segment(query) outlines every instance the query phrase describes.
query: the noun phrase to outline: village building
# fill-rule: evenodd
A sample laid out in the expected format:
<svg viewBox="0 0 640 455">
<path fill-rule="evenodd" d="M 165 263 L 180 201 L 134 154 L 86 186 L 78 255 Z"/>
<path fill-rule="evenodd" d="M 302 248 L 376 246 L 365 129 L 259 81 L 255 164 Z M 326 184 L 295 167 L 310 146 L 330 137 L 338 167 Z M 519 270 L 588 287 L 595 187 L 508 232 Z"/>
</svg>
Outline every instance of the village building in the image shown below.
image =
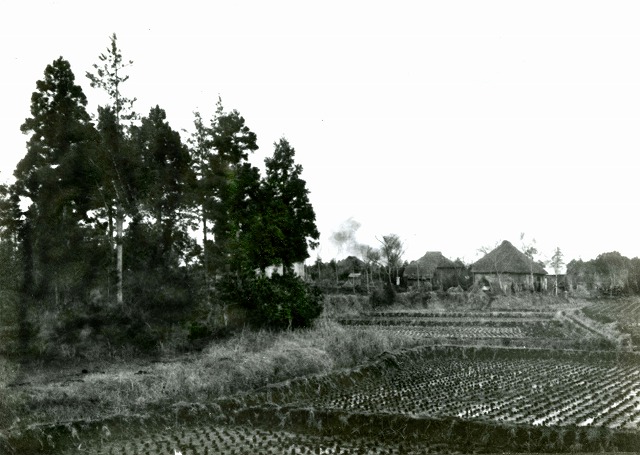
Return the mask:
<svg viewBox="0 0 640 455">
<path fill-rule="evenodd" d="M 407 282 L 407 286 L 412 286 L 429 283 L 433 288 L 440 287 L 446 288 L 459 285 L 461 284 L 461 278 L 464 273 L 464 264 L 458 261 L 454 262 L 447 258 L 440 251 L 432 251 L 426 253 L 423 257 L 410 263 L 405 269 L 403 275 Z"/>
<path fill-rule="evenodd" d="M 353 272 L 355 273 L 350 273 L 348 276 L 347 284 L 351 286 L 358 286 L 362 284 L 362 274 L 358 272 Z"/>
<path fill-rule="evenodd" d="M 485 284 L 497 286 L 504 292 L 510 291 L 533 290 L 539 291 L 547 289 L 547 272 L 540 264 L 533 261 L 509 242 L 504 240 L 499 246 L 472 265 L 471 269 L 474 284 Z"/>
</svg>

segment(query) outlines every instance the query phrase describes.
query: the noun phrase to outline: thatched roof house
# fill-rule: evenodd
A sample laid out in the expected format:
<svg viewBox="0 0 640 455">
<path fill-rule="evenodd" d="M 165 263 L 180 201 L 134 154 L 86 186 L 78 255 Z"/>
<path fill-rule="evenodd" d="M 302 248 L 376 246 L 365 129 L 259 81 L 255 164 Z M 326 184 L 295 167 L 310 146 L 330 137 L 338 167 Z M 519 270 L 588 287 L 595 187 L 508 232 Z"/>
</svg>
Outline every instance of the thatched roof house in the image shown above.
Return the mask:
<svg viewBox="0 0 640 455">
<path fill-rule="evenodd" d="M 406 278 L 411 279 L 430 280 L 433 276 L 437 268 L 445 268 L 454 269 L 458 267 L 454 262 L 443 256 L 441 252 L 435 251 L 428 252 L 421 258 L 415 261 L 413 261 L 405 268 L 404 275 Z"/>
<path fill-rule="evenodd" d="M 430 282 L 434 285 L 440 285 L 450 281 L 456 281 L 455 279 L 460 274 L 460 270 L 464 270 L 464 265 L 458 262 L 454 262 L 447 258 L 440 252 L 437 251 L 428 252 L 421 258 L 410 263 L 404 270 L 404 277 L 410 285 L 420 282 Z"/>
<path fill-rule="evenodd" d="M 366 267 L 366 265 L 363 261 L 358 258 L 354 256 L 349 256 L 337 262 L 337 273 L 339 276 L 340 280 L 346 280 L 349 274 L 354 273 L 360 273 L 364 271 Z"/>
<path fill-rule="evenodd" d="M 524 288 L 529 289 L 534 288 L 538 290 L 546 288 L 546 282 L 545 277 L 547 274 L 546 270 L 539 264 L 533 261 L 509 242 L 504 240 L 499 246 L 472 265 L 471 270 L 475 283 L 485 280 L 491 283 L 498 282 L 503 289 L 509 286 L 518 290 Z"/>
</svg>

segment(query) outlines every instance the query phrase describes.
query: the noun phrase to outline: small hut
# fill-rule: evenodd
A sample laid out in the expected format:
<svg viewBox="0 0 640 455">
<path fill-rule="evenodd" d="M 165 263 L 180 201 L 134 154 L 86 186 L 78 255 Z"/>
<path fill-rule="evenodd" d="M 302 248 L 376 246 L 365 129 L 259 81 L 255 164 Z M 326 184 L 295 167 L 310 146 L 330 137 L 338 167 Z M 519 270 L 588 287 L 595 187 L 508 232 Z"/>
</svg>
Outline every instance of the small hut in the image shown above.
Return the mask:
<svg viewBox="0 0 640 455">
<path fill-rule="evenodd" d="M 410 263 L 404 270 L 404 277 L 407 281 L 408 286 L 418 285 L 421 283 L 429 283 L 434 287 L 454 285 L 460 284 L 456 280 L 460 276 L 460 272 L 464 269 L 464 265 L 459 262 L 454 262 L 447 258 L 439 251 L 428 252 L 421 258 Z"/>
<path fill-rule="evenodd" d="M 362 274 L 358 272 L 353 272 L 348 275 L 348 279 L 347 283 L 352 286 L 362 285 Z"/>
</svg>

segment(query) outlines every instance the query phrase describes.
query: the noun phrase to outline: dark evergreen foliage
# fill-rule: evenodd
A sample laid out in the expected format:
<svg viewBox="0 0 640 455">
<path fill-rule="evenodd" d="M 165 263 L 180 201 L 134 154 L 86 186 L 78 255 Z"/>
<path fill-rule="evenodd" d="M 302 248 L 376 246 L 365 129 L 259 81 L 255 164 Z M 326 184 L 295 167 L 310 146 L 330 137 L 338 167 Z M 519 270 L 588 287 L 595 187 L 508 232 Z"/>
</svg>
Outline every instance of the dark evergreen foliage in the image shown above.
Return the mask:
<svg viewBox="0 0 640 455">
<path fill-rule="evenodd" d="M 289 273 L 284 275 L 274 274 L 271 278 L 261 275 L 247 274 L 242 277 L 228 275 L 221 284 L 221 298 L 240 305 L 249 310 L 250 318 L 255 325 L 283 329 L 308 327 L 322 312 L 322 294 L 318 288 L 307 283 L 293 274 Z"/>
<path fill-rule="evenodd" d="M 12 277 L 14 293 L 21 296 L 17 308 L 22 352 L 46 351 L 60 343 L 84 343 L 86 336 L 113 346 L 130 343 L 145 350 L 154 350 L 174 325 L 183 326 L 194 340 L 214 331 L 206 326 L 214 311 L 211 301 L 215 275 L 222 276 L 222 308 L 237 305 L 251 312 L 250 318 L 259 325 L 291 328 L 308 326 L 322 311 L 319 292 L 291 273 L 291 265 L 308 257 L 307 248 L 317 245 L 318 233 L 301 166 L 294 164 L 294 150 L 284 139 L 277 143 L 273 157 L 266 160 L 267 174 L 264 178 L 248 160 L 249 153 L 258 149 L 257 138 L 237 111 L 225 112 L 220 101 L 209 126 L 196 114 L 196 132 L 187 147 L 166 120 L 166 112 L 157 106 L 141 119 L 131 110 L 135 99 L 124 98 L 119 90 L 129 77 L 123 74 L 125 64 L 114 34 L 109 48 L 88 76 L 91 86 L 105 90 L 111 104 L 98 107 L 95 127 L 86 109 L 87 100 L 67 61 L 61 57 L 46 67 L 43 79 L 37 82 L 31 101 L 31 115 L 20 128 L 28 135 L 27 152 L 15 170 L 16 184 L 0 186 L 0 254 L 7 279 Z M 283 263 L 285 275 L 266 278 L 255 272 Z M 189 230 L 201 224 L 205 235 L 204 248 L 200 247 Z M 46 321 L 37 310 L 45 304 L 50 311 Z M 45 346 L 29 347 L 36 337 Z"/>
<path fill-rule="evenodd" d="M 395 289 L 393 285 L 387 281 L 385 281 L 381 289 L 377 288 L 373 290 L 370 296 L 370 302 L 373 307 L 377 307 L 390 306 L 396 301 L 396 293 Z"/>
<path fill-rule="evenodd" d="M 158 243 L 163 260 L 175 263 L 180 259 L 188 243 L 186 240 L 189 223 L 188 210 L 190 200 L 188 194 L 192 185 L 193 175 L 190 166 L 190 156 L 187 149 L 183 144 L 178 133 L 172 129 L 166 121 L 166 112 L 157 106 L 152 108 L 148 116 L 142 119 L 141 127 L 134 127 L 132 134 L 132 142 L 140 161 L 137 185 L 139 195 L 138 202 L 139 217 L 152 224 L 157 232 L 155 239 Z"/>
<path fill-rule="evenodd" d="M 285 268 L 291 267 L 294 263 L 303 261 L 309 257 L 308 250 L 316 247 L 320 236 L 315 223 L 315 213 L 308 197 L 309 193 L 305 181 L 301 178 L 302 166 L 294 162 L 295 150 L 286 139 L 282 138 L 279 142 L 274 144 L 275 148 L 273 156 L 265 160 L 266 170 L 266 176 L 264 181 L 265 201 L 270 201 L 266 211 L 268 223 L 271 227 L 271 245 L 274 250 L 272 259 L 277 263 L 282 263 Z"/>
<path fill-rule="evenodd" d="M 88 282 L 93 271 L 85 265 L 86 257 L 81 253 L 95 249 L 90 213 L 96 206 L 94 183 L 97 178 L 92 161 L 96 152 L 98 136 L 85 109 L 87 101 L 81 87 L 75 84 L 75 78 L 68 62 L 60 57 L 45 69 L 44 79 L 37 82 L 37 91 L 33 93 L 31 105 L 31 117 L 25 120 L 21 128 L 25 134 L 31 134 L 27 147 L 27 154 L 19 163 L 14 174 L 16 178 L 14 189 L 16 196 L 30 202 L 28 208 L 24 213 L 24 227 L 17 230 L 23 234 L 22 243 L 29 242 L 28 248 L 22 248 L 30 257 L 24 260 L 33 266 L 26 281 L 32 292 L 40 296 L 53 295 L 56 300 L 81 298 L 82 287 L 75 284 L 81 281 Z"/>
</svg>

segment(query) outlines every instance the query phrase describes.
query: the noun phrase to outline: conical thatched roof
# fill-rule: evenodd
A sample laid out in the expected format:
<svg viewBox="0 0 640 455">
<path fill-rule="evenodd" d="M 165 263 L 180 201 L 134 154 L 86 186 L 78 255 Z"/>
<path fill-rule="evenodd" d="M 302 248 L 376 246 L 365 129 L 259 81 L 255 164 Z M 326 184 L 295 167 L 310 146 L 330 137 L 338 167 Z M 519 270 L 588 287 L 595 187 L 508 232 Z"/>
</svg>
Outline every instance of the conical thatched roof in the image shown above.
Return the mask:
<svg viewBox="0 0 640 455">
<path fill-rule="evenodd" d="M 356 270 L 363 270 L 365 266 L 364 262 L 358 258 L 354 256 L 349 256 L 337 262 L 337 264 L 340 269 L 351 270 L 351 271 Z"/>
<path fill-rule="evenodd" d="M 541 265 L 531 260 L 523 253 L 507 241 L 503 241 L 499 246 L 472 265 L 471 271 L 474 273 L 501 273 L 524 274 L 529 274 L 533 272 L 534 275 L 546 275 L 547 273 Z"/>
<path fill-rule="evenodd" d="M 421 258 L 415 261 L 413 261 L 405 268 L 404 275 L 406 278 L 413 279 L 417 279 L 419 274 L 421 279 L 431 278 L 434 274 L 437 268 L 460 268 L 461 266 L 448 259 L 439 252 L 428 252 Z"/>
</svg>

